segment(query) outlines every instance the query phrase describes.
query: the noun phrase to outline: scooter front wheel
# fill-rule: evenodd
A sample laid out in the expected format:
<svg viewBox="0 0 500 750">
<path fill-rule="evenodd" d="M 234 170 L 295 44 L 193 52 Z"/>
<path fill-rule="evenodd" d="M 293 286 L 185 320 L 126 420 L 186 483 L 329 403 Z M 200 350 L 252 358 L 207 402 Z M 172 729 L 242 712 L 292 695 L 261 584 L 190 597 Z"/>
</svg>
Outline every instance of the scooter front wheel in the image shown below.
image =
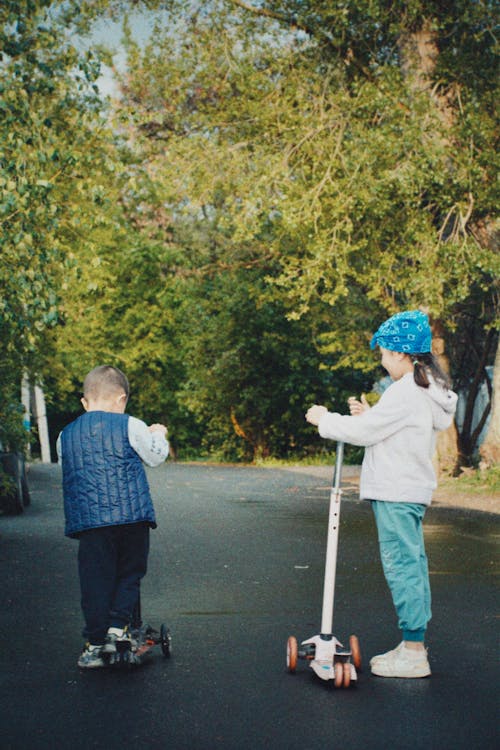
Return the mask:
<svg viewBox="0 0 500 750">
<path fill-rule="evenodd" d="M 170 657 L 171 653 L 171 637 L 170 632 L 166 625 L 162 623 L 160 630 L 160 643 L 163 655 L 166 657 Z"/>
<path fill-rule="evenodd" d="M 354 635 L 351 635 L 349 641 L 350 648 L 352 656 L 352 661 L 354 665 L 357 670 L 361 670 L 362 660 L 358 637 Z"/>
<path fill-rule="evenodd" d="M 287 668 L 290 673 L 295 673 L 297 665 L 298 653 L 298 648 L 297 639 L 293 636 L 289 636 L 287 643 Z"/>
</svg>

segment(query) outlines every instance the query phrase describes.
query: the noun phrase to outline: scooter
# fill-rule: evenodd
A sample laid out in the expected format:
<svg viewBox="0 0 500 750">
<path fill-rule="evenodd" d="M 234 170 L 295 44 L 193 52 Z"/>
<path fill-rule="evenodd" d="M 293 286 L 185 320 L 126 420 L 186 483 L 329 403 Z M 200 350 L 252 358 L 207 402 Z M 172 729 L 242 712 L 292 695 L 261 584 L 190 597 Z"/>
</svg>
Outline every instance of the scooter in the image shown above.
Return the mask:
<svg viewBox="0 0 500 750">
<path fill-rule="evenodd" d="M 172 647 L 172 640 L 170 631 L 165 624 L 161 625 L 159 631 L 142 622 L 140 593 L 134 610 L 130 630 L 131 641 L 117 642 L 116 647 L 116 652 L 108 655 L 108 666 L 114 667 L 137 666 L 143 664 L 152 653 L 154 646 L 160 646 L 163 656 L 167 658 L 171 655 Z"/>
<path fill-rule="evenodd" d="M 300 649 L 294 636 L 289 637 L 287 643 L 287 668 L 290 673 L 295 673 L 299 657 L 308 661 L 315 674 L 323 680 L 334 680 L 334 686 L 347 688 L 357 683 L 357 670 L 361 670 L 361 653 L 357 636 L 351 635 L 349 639 L 349 649 L 345 649 L 332 633 L 333 611 L 339 529 L 341 496 L 342 492 L 340 487 L 344 447 L 344 442 L 337 442 L 335 470 L 330 496 L 330 501 L 325 571 L 321 628 L 321 633 L 303 641 Z"/>
</svg>

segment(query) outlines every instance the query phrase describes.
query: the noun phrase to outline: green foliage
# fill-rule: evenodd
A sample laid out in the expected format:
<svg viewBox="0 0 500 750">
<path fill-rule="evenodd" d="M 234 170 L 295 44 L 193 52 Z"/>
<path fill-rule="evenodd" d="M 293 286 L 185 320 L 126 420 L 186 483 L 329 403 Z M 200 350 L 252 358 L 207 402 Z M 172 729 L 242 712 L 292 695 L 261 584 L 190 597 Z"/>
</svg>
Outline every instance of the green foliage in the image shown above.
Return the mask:
<svg viewBox="0 0 500 750">
<path fill-rule="evenodd" d="M 24 410 L 20 402 L 18 390 L 10 381 L 10 377 L 6 377 L 5 373 L 2 368 L 0 371 L 0 392 L 2 396 L 0 403 L 0 450 L 7 451 L 24 452 L 28 440 L 28 436 L 24 428 L 23 423 Z"/>
<path fill-rule="evenodd" d="M 106 203 L 103 183 L 110 168 L 109 139 L 99 113 L 102 107 L 95 82 L 100 70 L 99 58 L 91 51 L 82 52 L 72 43 L 70 32 L 83 27 L 88 19 L 83 4 L 71 2 L 58 4 L 42 2 L 3 3 L 0 12 L 0 194 L 0 284 L 3 292 L 0 301 L 0 355 L 3 370 L 0 380 L 0 428 L 7 443 L 18 442 L 16 415 L 19 385 L 24 370 L 36 379 L 43 370 L 48 354 L 48 332 L 59 322 L 67 285 L 66 280 L 76 265 L 86 263 L 95 252 L 96 233 L 111 220 L 103 212 Z"/>
<path fill-rule="evenodd" d="M 174 13 L 156 27 L 151 43 L 143 50 L 128 37 L 128 70 L 118 114 L 121 122 L 133 127 L 135 148 L 156 185 L 151 199 L 168 208 L 172 227 L 204 224 L 204 241 L 195 248 L 186 244 L 184 264 L 208 280 L 200 285 L 204 299 L 196 301 L 196 286 L 186 293 L 190 310 L 195 293 L 196 328 L 187 312 L 186 349 L 187 405 L 203 418 L 205 443 L 230 445 L 244 434 L 255 455 L 272 442 L 272 392 L 280 391 L 290 403 L 292 390 L 305 400 L 307 389 L 288 389 L 286 374 L 273 364 L 274 379 L 264 364 L 294 336 L 292 323 L 304 322 L 303 357 L 309 359 L 307 340 L 321 353 L 323 370 L 351 368 L 373 374 L 376 364 L 366 345 L 379 320 L 403 307 L 426 307 L 434 319 L 446 321 L 449 337 L 479 289 L 484 309 L 494 309 L 499 260 L 491 245 L 478 243 L 478 226 L 490 222 L 494 209 L 493 76 L 479 84 L 485 70 L 480 62 L 466 76 L 451 56 L 452 48 L 471 51 L 479 38 L 491 59 L 490 7 L 469 9 L 460 23 L 438 4 L 419 3 L 368 3 L 360 0 L 341 5 L 285 2 L 268 7 L 226 1 L 197 5 L 190 16 Z M 421 31 L 444 54 L 423 74 L 412 46 Z M 257 384 L 250 377 L 252 357 L 264 363 Z M 475 28 L 475 42 L 463 35 L 463 22 Z M 311 375 L 291 366 L 299 379 Z M 272 344 L 264 333 L 277 332 Z"/>
<path fill-rule="evenodd" d="M 185 311 L 186 332 L 197 329 L 197 336 L 188 338 L 186 359 L 189 376 L 182 389 L 186 404 L 196 416 L 203 429 L 202 447 L 208 452 L 215 444 L 225 459 L 254 459 L 272 456 L 300 455 L 311 440 L 310 430 L 304 420 L 305 404 L 334 400 L 335 396 L 342 396 L 341 383 L 333 383 L 326 373 L 320 374 L 318 354 L 312 343 L 310 328 L 302 321 L 288 321 L 281 306 L 276 303 L 258 301 L 259 280 L 256 272 L 227 272 L 200 284 L 196 304 L 191 296 Z"/>
<path fill-rule="evenodd" d="M 496 173 L 494 3 L 382 2 L 359 0 L 339 3 L 292 0 L 254 4 L 235 0 L 147 2 L 48 3 L 7 3 L 0 13 L 2 58 L 0 216 L 2 222 L 0 352 L 17 383 L 24 366 L 45 376 L 55 412 L 75 412 L 83 377 L 91 367 L 109 361 L 125 370 L 132 384 L 130 411 L 147 420 L 168 422 L 177 453 L 194 449 L 233 459 L 316 453 L 322 446 L 302 417 L 309 403 L 317 400 L 343 411 L 346 397 L 369 391 L 378 363 L 368 347 L 371 334 L 385 316 L 405 307 L 425 307 L 444 328 L 450 353 L 465 362 L 468 343 L 462 336 L 467 320 L 479 350 L 498 323 L 496 280 L 500 274 L 494 223 Z M 102 51 L 79 52 L 66 30 L 84 32 L 102 16 L 123 18 L 128 67 L 121 80 L 122 96 L 107 123 L 95 87 Z M 139 8 L 160 10 L 149 44 L 135 43 L 125 12 Z"/>
<path fill-rule="evenodd" d="M 10 508 L 13 502 L 15 502 L 17 489 L 14 479 L 5 472 L 0 465 L 0 508 L 2 511 L 6 508 Z"/>
<path fill-rule="evenodd" d="M 96 268 L 98 243 L 115 219 L 109 209 L 109 173 L 113 171 L 111 156 L 113 144 L 100 113 L 103 107 L 96 85 L 100 64 L 97 52 L 80 50 L 71 34 L 85 29 L 98 4 L 69 2 L 57 4 L 42 1 L 6 3 L 0 9 L 1 84 L 0 117 L 0 282 L 2 286 L 0 305 L 0 353 L 2 361 L 0 384 L 0 427 L 5 443 L 19 443 L 22 413 L 19 406 L 19 384 L 24 371 L 33 379 L 50 375 L 59 365 L 52 343 L 55 327 L 65 323 L 74 275 L 84 276 L 87 264 Z M 95 288 L 93 278 L 87 283 Z"/>
<path fill-rule="evenodd" d="M 161 180 L 178 188 L 177 201 L 191 210 L 224 204 L 224 221 L 235 242 L 245 241 L 278 259 L 282 271 L 274 280 L 289 296 L 292 317 L 307 313 L 316 299 L 331 307 L 353 292 L 372 301 L 371 314 L 425 304 L 436 317 L 449 317 L 456 303 L 465 299 L 474 280 L 481 276 L 485 285 L 498 272 L 498 256 L 480 248 L 465 227 L 473 209 L 478 219 L 492 213 L 491 190 L 495 159 L 488 133 L 492 121 L 481 117 L 481 130 L 474 134 L 488 150 L 479 147 L 477 160 L 469 148 L 474 121 L 457 108 L 457 124 L 452 131 L 427 90 L 415 91 L 392 61 L 383 68 L 379 62 L 376 80 L 372 76 L 353 82 L 345 73 L 345 64 L 334 55 L 319 69 L 311 65 L 311 42 L 280 44 L 278 36 L 250 42 L 236 35 L 245 31 L 225 18 L 222 4 L 204 24 L 197 16 L 181 37 L 158 34 L 141 59 L 139 49 L 132 45 L 126 94 L 134 104 L 133 110 L 124 100 L 123 112 L 137 120 L 137 131 Z M 165 164 L 163 147 L 167 142 L 171 164 Z M 292 6 L 283 15 L 294 15 Z"/>
</svg>

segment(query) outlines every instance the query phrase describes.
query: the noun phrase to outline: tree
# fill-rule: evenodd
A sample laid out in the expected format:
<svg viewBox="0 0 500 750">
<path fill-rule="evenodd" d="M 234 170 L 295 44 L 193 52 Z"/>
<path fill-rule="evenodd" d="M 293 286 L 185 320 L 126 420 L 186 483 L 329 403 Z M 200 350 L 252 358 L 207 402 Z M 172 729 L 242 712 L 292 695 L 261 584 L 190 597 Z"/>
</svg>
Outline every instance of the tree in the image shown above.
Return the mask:
<svg viewBox="0 0 500 750">
<path fill-rule="evenodd" d="M 217 210 L 224 239 L 194 261 L 198 269 L 243 263 L 259 269 L 268 286 L 259 290 L 262 299 L 278 300 L 290 319 L 306 318 L 321 352 L 337 369 L 347 367 L 374 372 L 375 362 L 360 346 L 385 316 L 402 308 L 425 306 L 444 326 L 455 378 L 453 345 L 462 307 L 474 305 L 484 343 L 490 327 L 498 327 L 495 284 L 500 262 L 491 242 L 495 192 L 494 106 L 495 102 L 493 5 L 462 3 L 450 10 L 439 3 L 371 3 L 355 0 L 342 5 L 293 2 L 254 5 L 244 2 L 217 2 L 193 8 L 191 16 L 180 19 L 174 33 L 157 29 L 153 43 L 143 52 L 129 41 L 129 70 L 120 111 L 158 184 L 158 194 L 173 213 L 196 220 L 201 211 L 209 218 Z M 486 320 L 480 310 L 494 310 Z"/>
<path fill-rule="evenodd" d="M 103 147 L 104 121 L 98 116 L 101 105 L 95 84 L 99 71 L 99 58 L 91 51 L 82 53 L 72 44 L 66 31 L 85 21 L 85 8 L 74 2 L 55 5 L 45 0 L 34 2 L 5 2 L 0 8 L 0 46 L 1 50 L 0 118 L 0 282 L 2 289 L 0 304 L 0 355 L 2 362 L 0 385 L 0 423 L 6 431 L 2 436 L 4 443 L 15 441 L 15 429 L 7 417 L 13 401 L 18 401 L 21 378 L 25 369 L 36 377 L 42 369 L 44 343 L 47 331 L 56 324 L 66 275 L 75 263 L 80 247 L 85 247 L 87 257 L 92 254 L 92 233 L 105 219 L 99 208 L 102 201 L 101 173 L 106 170 L 107 153 Z"/>
<path fill-rule="evenodd" d="M 263 281 L 255 269 L 229 270 L 198 279 L 198 290 L 186 297 L 184 324 L 187 378 L 180 393 L 199 423 L 203 449 L 225 458 L 253 460 L 269 456 L 302 456 L 315 450 L 311 445 L 311 434 L 304 420 L 304 405 L 317 402 L 345 403 L 353 388 L 362 387 L 362 378 L 340 378 L 334 383 L 329 372 L 320 370 L 320 361 L 308 323 L 304 320 L 289 322 L 279 301 L 262 300 L 259 291 Z"/>
<path fill-rule="evenodd" d="M 55 358 L 54 390 L 69 401 L 86 369 L 104 360 L 121 365 L 142 388 L 133 397 L 141 416 L 164 417 L 173 428 L 174 440 L 237 457 L 306 449 L 311 439 L 302 426 L 303 402 L 331 394 L 338 409 L 349 389 L 366 389 L 378 366 L 367 345 L 372 332 L 386 315 L 407 306 L 425 306 L 442 329 L 456 383 L 463 377 L 464 320 L 475 319 L 476 370 L 467 369 L 469 383 L 493 355 L 487 344 L 499 324 L 494 282 L 499 270 L 494 245 L 494 90 L 490 3 L 460 3 L 460 17 L 439 3 L 351 1 L 347 3 L 276 2 L 271 4 L 229 1 L 151 3 L 147 6 L 163 8 L 150 42 L 142 49 L 125 28 L 128 65 L 112 128 L 93 150 L 86 186 L 98 187 L 96 202 L 72 204 L 84 219 L 85 242 L 67 242 L 74 256 L 59 306 L 60 322 L 50 338 Z"/>
<path fill-rule="evenodd" d="M 129 40 L 130 64 L 119 109 L 120 123 L 131 128 L 132 142 L 144 169 L 136 174 L 137 188 L 136 215 L 150 233 L 155 222 L 148 219 L 152 206 L 161 207 L 179 249 L 166 277 L 166 286 L 182 285 L 185 302 L 180 327 L 187 368 L 187 385 L 179 392 L 198 419 L 202 418 L 204 446 L 218 445 L 227 453 L 254 455 L 287 452 L 292 444 L 300 447 L 306 439 L 303 418 L 303 404 L 319 374 L 319 360 L 313 345 L 310 324 L 289 322 L 276 292 L 266 297 L 264 277 L 276 274 L 278 266 L 268 243 L 272 240 L 272 221 L 255 210 L 255 204 L 243 194 L 257 173 L 255 161 L 264 175 L 268 149 L 248 160 L 251 143 L 235 145 L 232 155 L 220 147 L 217 137 L 206 136 L 213 127 L 209 93 L 204 87 L 212 77 L 211 66 L 214 60 L 227 65 L 224 36 L 220 44 L 207 44 L 209 29 L 199 31 L 195 49 L 189 58 L 175 54 L 175 37 L 155 35 L 155 43 L 141 57 L 138 47 Z M 227 106 L 238 106 L 242 91 L 250 91 L 254 81 L 258 89 L 267 84 L 261 74 L 255 74 L 252 58 L 239 60 L 234 80 L 228 81 L 228 98 L 233 87 L 234 101 Z M 195 58 L 199 80 L 192 84 L 194 93 L 183 89 L 181 83 L 193 77 L 184 67 L 190 65 Z M 313 387 L 319 397 L 330 379 L 323 373 L 323 388 Z M 237 181 L 246 165 L 248 172 L 245 185 Z M 247 223 L 253 222 L 254 232 L 248 242 Z M 261 177 L 261 190 L 274 190 Z M 240 216 L 230 213 L 234 206 L 241 206 Z M 230 121 L 226 127 L 230 139 L 233 127 Z M 260 97 L 247 107 L 259 107 Z M 248 138 L 256 129 L 250 124 Z M 163 240 L 172 243 L 172 236 Z"/>
</svg>

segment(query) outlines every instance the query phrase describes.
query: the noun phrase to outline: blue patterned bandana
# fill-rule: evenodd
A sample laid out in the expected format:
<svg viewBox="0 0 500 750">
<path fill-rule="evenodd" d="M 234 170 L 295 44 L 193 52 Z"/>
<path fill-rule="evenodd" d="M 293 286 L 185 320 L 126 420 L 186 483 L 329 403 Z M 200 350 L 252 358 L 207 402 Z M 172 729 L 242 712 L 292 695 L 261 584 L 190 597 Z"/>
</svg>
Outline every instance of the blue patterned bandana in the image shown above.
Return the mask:
<svg viewBox="0 0 500 750">
<path fill-rule="evenodd" d="M 372 337 L 370 345 L 371 349 L 378 345 L 388 350 L 405 353 L 426 353 L 431 352 L 431 342 L 432 336 L 427 315 L 417 310 L 397 313 L 383 323 Z"/>
</svg>

